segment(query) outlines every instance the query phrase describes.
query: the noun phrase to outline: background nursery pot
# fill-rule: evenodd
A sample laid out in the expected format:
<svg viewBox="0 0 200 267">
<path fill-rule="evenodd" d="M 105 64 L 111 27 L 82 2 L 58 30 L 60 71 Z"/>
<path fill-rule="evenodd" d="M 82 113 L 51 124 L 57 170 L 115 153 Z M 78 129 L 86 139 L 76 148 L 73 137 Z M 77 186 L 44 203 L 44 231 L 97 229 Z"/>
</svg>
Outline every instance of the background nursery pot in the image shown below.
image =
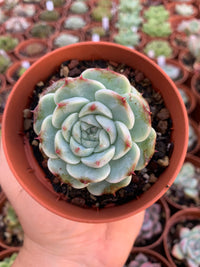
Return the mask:
<svg viewBox="0 0 200 267">
<path fill-rule="evenodd" d="M 12 171 L 16 178 L 25 190 L 36 200 L 45 207 L 55 213 L 68 219 L 85 222 L 107 222 L 121 219 L 137 213 L 148 207 L 158 200 L 166 191 L 168 187 L 172 184 L 178 173 L 184 160 L 187 148 L 188 132 L 188 124 L 187 113 L 183 101 L 174 84 L 157 65 L 145 56 L 135 51 L 120 45 L 104 42 L 84 42 L 57 49 L 35 62 L 18 81 L 15 85 L 13 89 L 5 110 L 3 122 L 2 136 L 3 146 L 8 163 Z M 40 81 L 46 80 L 57 68 L 63 62 L 70 59 L 89 60 L 101 59 L 123 63 L 144 73 L 145 76 L 150 79 L 155 90 L 160 91 L 171 116 L 173 124 L 172 139 L 174 146 L 173 152 L 171 156 L 170 165 L 162 174 L 154 185 L 146 192 L 141 195 L 138 200 L 133 200 L 120 206 L 105 208 L 99 211 L 92 209 L 84 209 L 61 200 L 57 201 L 55 195 L 47 189 L 43 171 L 36 162 L 32 154 L 31 159 L 27 158 L 26 147 L 24 144 L 24 137 L 19 133 L 23 132 L 23 110 L 27 107 L 30 95 L 32 95 L 35 85 Z M 34 171 L 30 171 L 30 166 L 34 165 Z"/>
</svg>

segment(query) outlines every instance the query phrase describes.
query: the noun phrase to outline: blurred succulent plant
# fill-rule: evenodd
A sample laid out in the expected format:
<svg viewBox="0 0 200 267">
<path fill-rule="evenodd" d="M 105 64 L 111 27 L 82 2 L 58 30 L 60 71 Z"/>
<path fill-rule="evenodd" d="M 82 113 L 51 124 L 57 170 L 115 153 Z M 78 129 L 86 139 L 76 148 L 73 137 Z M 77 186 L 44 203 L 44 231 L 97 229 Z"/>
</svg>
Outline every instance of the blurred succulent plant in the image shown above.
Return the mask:
<svg viewBox="0 0 200 267">
<path fill-rule="evenodd" d="M 53 10 L 47 10 L 41 11 L 43 12 L 39 15 L 39 19 L 46 21 L 50 21 L 49 22 L 53 21 L 57 21 L 60 17 L 60 13 L 56 10 L 55 9 Z"/>
<path fill-rule="evenodd" d="M 193 126 L 189 123 L 189 132 L 188 147 L 187 152 L 189 152 L 193 150 L 198 140 L 198 137 L 196 132 Z"/>
<path fill-rule="evenodd" d="M 34 16 L 35 12 L 36 14 L 36 9 L 35 5 L 31 4 L 26 4 L 28 5 L 24 4 L 25 5 L 20 4 L 16 6 L 13 9 L 13 14 L 16 16 L 26 17 L 30 17 Z"/>
<path fill-rule="evenodd" d="M 96 6 L 98 7 L 94 7 L 91 12 L 91 14 L 92 18 L 96 21 L 102 21 L 103 18 L 106 17 L 110 20 L 112 17 L 112 13 L 110 8 L 105 6 Z"/>
<path fill-rule="evenodd" d="M 184 227 L 181 228 L 179 236 L 179 242 L 173 246 L 172 250 L 172 254 L 176 259 L 186 261 L 188 267 L 199 267 L 200 265 L 200 225 L 197 225 L 191 229 Z"/>
<path fill-rule="evenodd" d="M 184 191 L 184 194 L 190 198 L 195 199 L 197 198 L 199 193 L 198 186 L 200 182 L 200 177 L 199 179 L 196 173 L 195 168 L 195 167 L 192 163 L 188 162 L 185 162 L 182 167 L 181 170 L 178 175 L 174 182 L 174 186 L 175 184 L 176 186 Z"/>
<path fill-rule="evenodd" d="M 195 34 L 195 35 L 199 35 L 200 33 L 200 20 L 195 18 L 196 19 L 186 20 L 183 21 L 178 25 L 177 30 L 180 32 L 184 32 L 188 35 Z"/>
<path fill-rule="evenodd" d="M 64 28 L 73 30 L 77 30 L 83 28 L 86 24 L 86 22 L 82 17 L 77 15 L 72 15 L 74 16 L 70 16 L 65 20 L 64 24 Z"/>
<path fill-rule="evenodd" d="M 156 263 L 154 263 L 150 262 L 148 258 L 145 254 L 141 253 L 137 253 L 139 254 L 136 256 L 134 260 L 130 261 L 131 262 L 127 265 L 124 266 L 127 267 L 160 267 L 163 266 L 159 263 L 154 262 Z"/>
<path fill-rule="evenodd" d="M 141 11 L 142 7 L 142 6 L 139 0 L 131 1 L 133 0 L 121 0 L 119 6 L 119 10 L 120 12 L 131 13 L 137 13 L 137 14 Z"/>
<path fill-rule="evenodd" d="M 0 49 L 2 49 L 6 51 L 7 52 L 12 50 L 18 45 L 19 41 L 17 38 L 13 37 L 10 35 L 1 35 L 0 38 Z"/>
<path fill-rule="evenodd" d="M 144 221 L 139 234 L 136 240 L 136 241 L 135 245 L 139 247 L 143 240 L 149 240 L 158 235 L 161 234 L 161 233 L 163 229 L 161 222 L 161 205 L 157 203 L 153 204 L 153 205 L 146 209 L 144 219 Z"/>
<path fill-rule="evenodd" d="M 16 253 L 12 253 L 12 255 L 3 259 L 4 260 L 0 260 L 0 267 L 11 267 L 15 260 L 18 254 L 19 253 L 14 252 Z"/>
<path fill-rule="evenodd" d="M 159 5 L 157 6 L 152 6 L 147 9 L 144 13 L 144 18 L 148 20 L 154 19 L 155 20 L 159 23 L 159 22 L 163 22 L 167 20 L 169 17 L 169 12 L 163 5 Z"/>
<path fill-rule="evenodd" d="M 138 45 L 139 45 L 140 41 L 140 34 L 136 32 L 135 34 L 131 29 L 127 29 L 123 28 L 121 29 L 120 29 L 118 33 L 114 36 L 114 40 L 115 42 L 125 46 L 133 48 Z"/>
<path fill-rule="evenodd" d="M 154 152 L 156 138 L 156 134 L 154 130 L 151 126 L 151 118 L 149 107 L 146 101 L 136 89 L 132 87 L 129 81 L 124 75 L 105 69 L 94 68 L 85 70 L 80 77 L 63 79 L 56 82 L 45 91 L 41 96 L 38 104 L 34 112 L 34 130 L 37 135 L 40 142 L 40 148 L 44 154 L 48 157 L 48 167 L 50 171 L 64 182 L 69 184 L 76 189 L 87 188 L 90 193 L 94 195 L 98 195 L 114 193 L 119 189 L 126 186 L 130 183 L 134 170 L 144 169 Z"/>
<path fill-rule="evenodd" d="M 182 4 L 176 4 L 175 8 L 175 12 L 180 15 L 184 16 L 188 17 L 186 16 L 191 16 L 194 12 L 194 10 L 193 5 L 184 4 L 184 3 Z"/>
<path fill-rule="evenodd" d="M 10 58 L 4 50 L 0 50 L 0 73 L 5 73 L 5 72 L 7 69 L 11 64 L 12 63 Z"/>
<path fill-rule="evenodd" d="M 36 42 L 34 43 L 29 44 L 25 47 L 24 52 L 27 55 L 25 56 L 31 57 L 35 57 L 39 55 L 45 51 L 46 47 L 41 43 Z"/>
<path fill-rule="evenodd" d="M 88 7 L 86 3 L 82 1 L 77 0 L 73 2 L 72 3 L 70 7 L 70 11 L 77 14 L 82 14 L 87 12 L 88 11 Z"/>
<path fill-rule="evenodd" d="M 188 38 L 188 48 L 190 52 L 193 56 L 195 59 L 195 61 L 193 65 L 194 70 L 199 71 L 200 71 L 200 36 L 192 35 L 191 34 Z"/>
<path fill-rule="evenodd" d="M 153 51 L 154 53 L 154 57 L 156 58 L 161 55 L 166 57 L 167 58 L 171 57 L 173 53 L 173 50 L 169 43 L 170 42 L 168 42 L 164 40 L 155 40 L 148 42 L 148 44 L 144 47 L 144 51 L 148 56 L 149 51 Z"/>
<path fill-rule="evenodd" d="M 139 26 L 141 25 L 143 21 L 142 17 L 134 13 L 130 13 L 126 12 L 127 13 L 121 12 L 118 15 L 118 20 L 116 24 L 117 28 L 130 28 L 134 26 L 138 27 Z"/>
<path fill-rule="evenodd" d="M 30 26 L 30 22 L 28 22 L 28 20 L 26 18 L 22 17 L 13 17 L 9 18 L 5 23 L 5 26 L 6 32 L 13 33 L 19 33 L 23 32 Z"/>
<path fill-rule="evenodd" d="M 57 47 L 61 47 L 71 44 L 76 43 L 80 41 L 79 37 L 75 35 L 67 33 L 60 33 L 59 36 L 56 37 L 54 41 L 54 45 Z"/>
<path fill-rule="evenodd" d="M 157 20 L 153 18 L 154 19 L 149 19 L 148 21 L 144 23 L 142 28 L 143 32 L 153 37 L 168 37 L 172 32 L 171 24 L 167 21 L 163 21 L 162 23 L 158 22 Z"/>
<path fill-rule="evenodd" d="M 55 30 L 53 26 L 48 24 L 45 22 L 39 22 L 35 24 L 34 24 L 31 30 L 30 29 L 30 33 L 33 37 L 42 38 L 46 38 L 50 36 Z"/>
<path fill-rule="evenodd" d="M 24 233 L 20 223 L 14 209 L 10 203 L 9 201 L 6 201 L 3 207 L 2 215 L 2 220 L 5 228 L 4 233 L 4 239 L 7 245 L 12 245 L 13 239 L 13 238 L 17 238 L 18 242 L 21 244 L 23 241 Z"/>
</svg>

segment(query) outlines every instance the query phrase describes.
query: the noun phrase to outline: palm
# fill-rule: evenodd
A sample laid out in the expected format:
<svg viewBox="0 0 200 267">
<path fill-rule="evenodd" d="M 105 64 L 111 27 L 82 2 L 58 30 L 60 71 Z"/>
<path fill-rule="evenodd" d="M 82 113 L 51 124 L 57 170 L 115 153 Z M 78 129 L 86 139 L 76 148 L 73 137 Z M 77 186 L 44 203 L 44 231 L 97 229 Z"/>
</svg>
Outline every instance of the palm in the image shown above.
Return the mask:
<svg viewBox="0 0 200 267">
<path fill-rule="evenodd" d="M 133 217 L 116 222 L 104 224 L 90 224 L 74 222 L 58 216 L 52 213 L 43 207 L 30 197 L 19 185 L 9 169 L 5 160 L 4 155 L 2 155 L 0 169 L 1 176 L 0 177 L 1 186 L 18 214 L 19 218 L 25 233 L 25 242 L 32 242 L 52 253 L 65 257 L 69 257 L 74 254 L 83 256 L 102 262 L 102 266 L 122 266 L 126 259 L 142 223 L 143 217 L 143 212 Z"/>
</svg>

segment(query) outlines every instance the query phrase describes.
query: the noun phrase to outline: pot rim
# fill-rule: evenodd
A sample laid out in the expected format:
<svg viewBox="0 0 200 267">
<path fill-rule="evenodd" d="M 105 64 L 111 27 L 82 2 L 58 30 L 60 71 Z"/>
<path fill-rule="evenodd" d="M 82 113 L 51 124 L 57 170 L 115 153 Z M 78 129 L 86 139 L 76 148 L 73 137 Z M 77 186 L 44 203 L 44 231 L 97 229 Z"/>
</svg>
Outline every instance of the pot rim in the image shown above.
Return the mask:
<svg viewBox="0 0 200 267">
<path fill-rule="evenodd" d="M 82 42 L 57 49 L 44 56 L 34 63 L 16 83 L 10 95 L 4 112 L 2 132 L 2 137 L 3 147 L 8 164 L 13 174 L 24 189 L 37 201 L 46 208 L 60 216 L 77 221 L 95 223 L 109 222 L 119 220 L 135 214 L 145 209 L 154 203 L 165 193 L 176 177 L 183 163 L 187 149 L 188 131 L 188 118 L 186 109 L 179 92 L 175 85 L 172 81 L 158 65 L 144 55 L 136 51 L 118 44 L 106 42 Z M 143 72 L 145 76 L 150 78 L 154 76 L 152 83 L 155 89 L 159 92 L 159 88 L 170 87 L 170 90 L 164 90 L 160 92 L 164 97 L 165 103 L 167 98 L 172 99 L 166 105 L 170 112 L 173 122 L 172 140 L 175 144 L 171 159 L 170 167 L 165 170 L 157 181 L 148 191 L 144 193 L 137 199 L 116 207 L 105 208 L 98 211 L 91 209 L 84 209 L 63 201 L 57 201 L 54 195 L 35 178 L 34 172 L 30 172 L 30 166 L 27 160 L 23 143 L 24 139 L 20 136 L 19 132 L 23 131 L 23 119 L 21 115 L 26 107 L 27 98 L 34 88 L 35 84 L 40 81 L 46 79 L 56 68 L 60 64 L 64 61 L 70 59 L 74 59 L 78 52 L 80 60 L 89 59 L 101 59 L 120 62 L 122 58 L 124 63 Z M 44 64 L 48 64 L 48 74 L 40 71 L 44 68 Z M 15 98 L 17 97 L 19 101 L 23 101 L 23 107 L 16 103 Z M 9 116 L 12 116 L 12 121 L 16 120 L 15 124 L 9 123 Z M 23 158 L 18 156 L 20 148 Z M 25 92 L 22 92 L 22 87 L 28 88 Z M 17 112 L 12 112 L 14 107 Z M 171 111 L 175 108 L 175 113 Z M 56 60 L 56 67 L 55 65 L 54 60 Z M 19 167 L 23 164 L 23 168 Z M 159 85 L 157 81 L 159 78 Z"/>
</svg>

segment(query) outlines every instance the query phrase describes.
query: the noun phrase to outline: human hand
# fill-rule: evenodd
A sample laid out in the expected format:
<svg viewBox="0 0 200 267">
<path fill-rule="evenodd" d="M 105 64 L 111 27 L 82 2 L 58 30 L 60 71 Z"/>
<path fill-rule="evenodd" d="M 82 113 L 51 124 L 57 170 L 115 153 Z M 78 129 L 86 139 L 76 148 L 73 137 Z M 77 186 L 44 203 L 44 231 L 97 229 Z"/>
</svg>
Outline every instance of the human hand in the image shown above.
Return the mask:
<svg viewBox="0 0 200 267">
<path fill-rule="evenodd" d="M 15 210 L 18 216 L 24 231 L 24 243 L 16 260 L 13 267 L 34 267 L 38 266 L 47 267 L 80 267 L 113 267 L 111 266 L 121 267 L 125 262 L 142 225 L 144 215 L 144 211 L 134 216 L 119 221 L 100 224 L 95 224 L 81 223 L 68 220 L 52 213 L 36 202 L 33 198 L 28 195 L 24 189 L 20 186 L 10 170 L 1 146 L 0 153 L 0 183 L 2 188 Z"/>
</svg>

